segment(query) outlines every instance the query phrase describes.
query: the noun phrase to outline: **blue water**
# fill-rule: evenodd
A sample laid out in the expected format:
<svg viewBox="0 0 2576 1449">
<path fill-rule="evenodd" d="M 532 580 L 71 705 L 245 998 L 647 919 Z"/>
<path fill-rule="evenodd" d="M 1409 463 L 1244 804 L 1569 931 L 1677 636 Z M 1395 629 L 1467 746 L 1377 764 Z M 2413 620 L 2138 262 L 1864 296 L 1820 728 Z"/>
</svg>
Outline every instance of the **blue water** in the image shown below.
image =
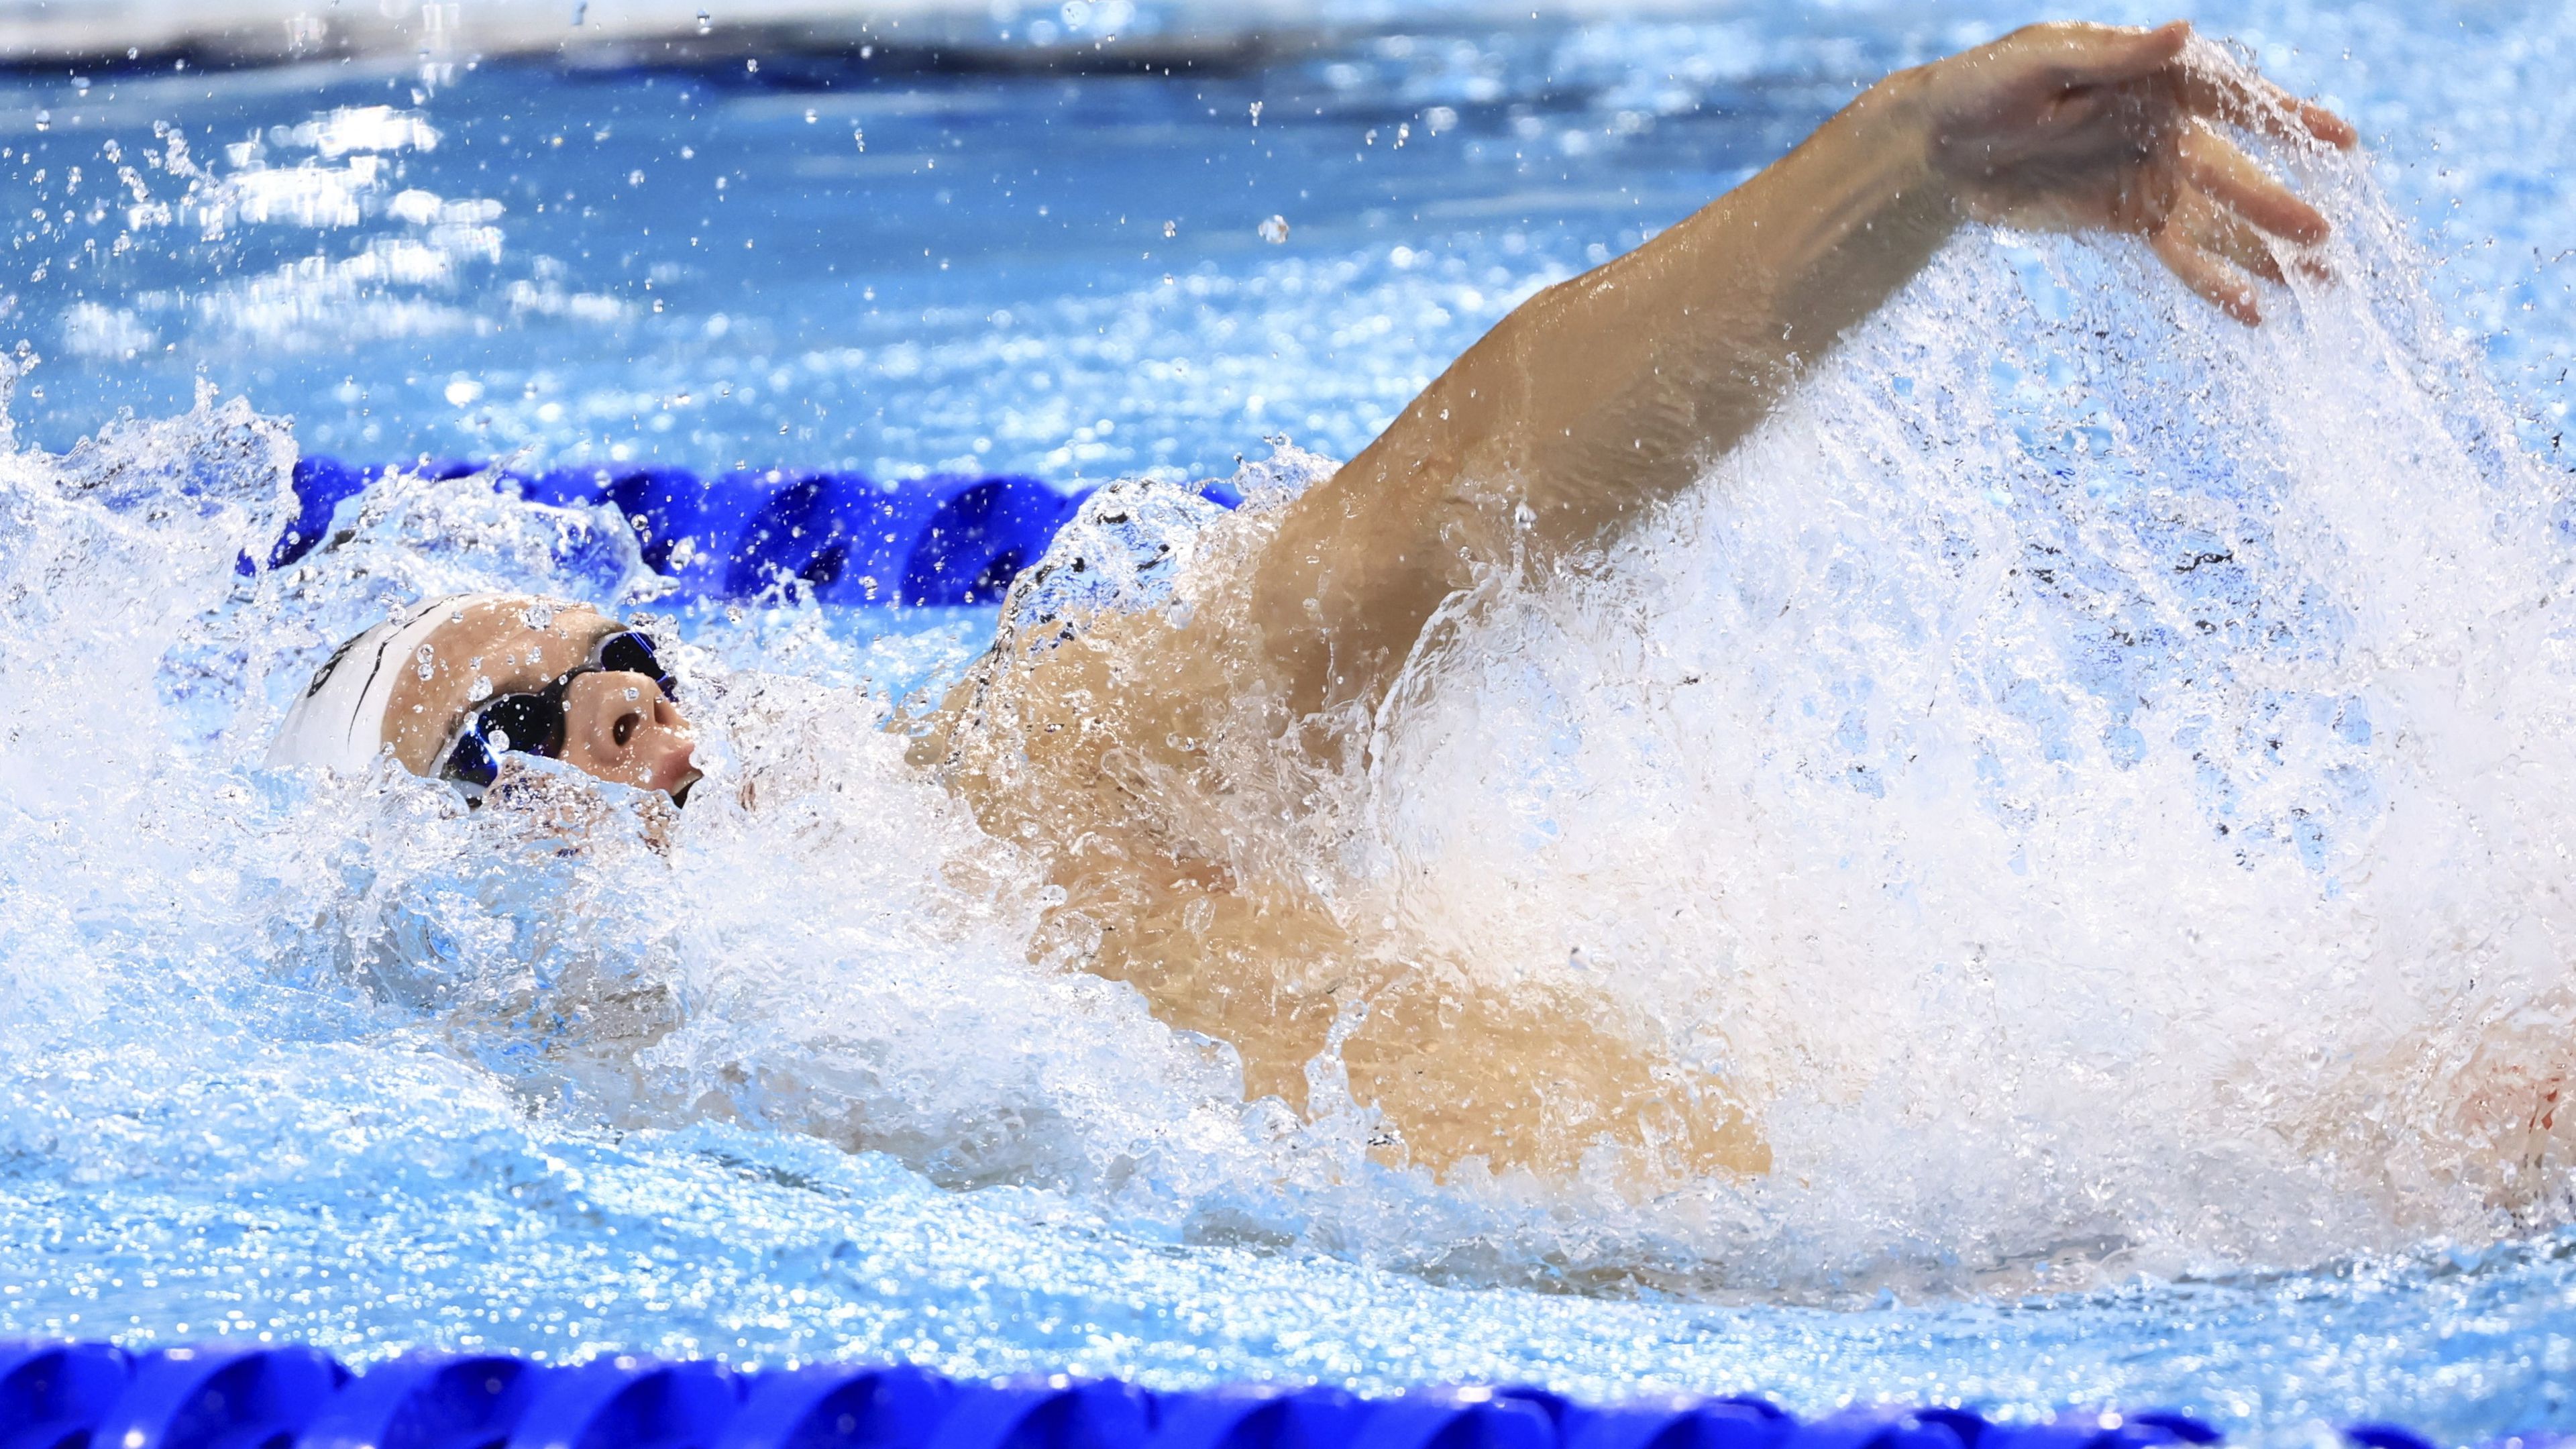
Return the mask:
<svg viewBox="0 0 2576 1449">
<path fill-rule="evenodd" d="M 255 767 L 279 703 L 333 639 L 423 592 L 496 583 L 650 604 L 615 529 L 454 485 L 380 491 L 346 543 L 293 575 L 240 582 L 230 561 L 277 522 L 276 466 L 298 449 L 372 462 L 426 456 L 1198 480 L 1293 443 L 1344 457 L 1521 296 L 1635 244 L 1789 145 L 1869 79 L 2017 24 L 2010 6 L 1727 9 L 1702 20 L 1368 25 L 1316 52 L 1220 77 L 580 74 L 493 63 L 0 83 L 0 339 L 31 345 L 1 497 L 0 1334 L 299 1337 L 360 1359 L 413 1346 L 911 1359 L 961 1374 L 1059 1368 L 1145 1378 L 1535 1379 L 1600 1398 L 1669 1387 L 1772 1391 L 1803 1412 L 1851 1399 L 2180 1405 L 2271 1444 L 2374 1416 L 2461 1439 L 2575 1422 L 2576 1304 L 2562 1147 L 2514 1192 L 2480 1180 L 2483 1140 L 2445 1156 L 2435 1081 L 2484 1063 L 2457 1023 L 2564 1038 L 2554 869 L 2569 704 L 2554 625 L 2516 634 L 2564 572 L 2561 433 L 2576 335 L 2570 14 L 2552 6 L 2213 6 L 2194 18 L 2362 125 L 2370 177 L 2327 184 L 2365 267 L 2277 345 L 2211 331 L 2126 260 L 2023 239 L 1972 239 L 1693 512 L 1638 546 L 1635 592 L 1528 600 L 1452 670 L 1458 702 L 1399 741 L 1425 786 L 1386 807 L 1381 839 L 1469 918 L 1579 922 L 1643 997 L 1852 1086 L 1782 1107 L 1783 1182 L 1638 1206 L 1507 1182 L 1442 1186 L 1369 1166 L 1345 1130 L 1243 1107 L 1220 1059 L 1155 1025 L 1124 991 L 1024 961 L 1037 886 L 854 718 L 955 673 L 991 617 L 759 611 L 685 619 L 727 768 L 776 771 L 772 816 L 698 809 L 668 856 L 617 830 L 573 852 L 456 815 L 436 787 L 298 780 Z M 2005 615 L 1939 544 L 1973 536 L 2067 556 L 2062 591 Z M 1951 772 L 1970 811 L 1908 810 L 1906 765 Z M 2245 560 L 2177 583 L 2162 560 L 2206 535 Z M 1750 681 L 1711 706 L 1659 674 L 1664 659 Z M 2437 1043 L 2377 1096 L 2371 1052 Z M 1967 729 L 1927 705 L 1958 682 L 1987 701 Z M 1750 1019 L 1752 1001 L 1823 1024 L 1804 1041 Z M 1601 713 L 1643 689 L 1669 725 Z M 1766 986 L 1767 930 L 1800 974 Z"/>
</svg>

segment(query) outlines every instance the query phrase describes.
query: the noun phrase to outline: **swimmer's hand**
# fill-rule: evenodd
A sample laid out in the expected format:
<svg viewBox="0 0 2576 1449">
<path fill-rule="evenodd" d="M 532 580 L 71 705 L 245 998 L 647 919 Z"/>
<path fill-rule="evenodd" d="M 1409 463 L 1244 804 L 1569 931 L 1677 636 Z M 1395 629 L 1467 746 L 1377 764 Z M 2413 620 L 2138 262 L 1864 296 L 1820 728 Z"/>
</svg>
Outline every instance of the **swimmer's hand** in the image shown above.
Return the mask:
<svg viewBox="0 0 2576 1449">
<path fill-rule="evenodd" d="M 2349 122 L 2193 47 L 2189 24 L 2178 20 L 2153 30 L 2074 23 L 2036 25 L 1893 80 L 1911 84 L 1927 135 L 1930 165 L 1972 219 L 2035 230 L 2110 230 L 2142 236 L 2167 267 L 2196 293 L 2251 326 L 2262 318 L 2251 276 L 2283 281 L 2272 238 L 2302 249 L 2325 241 L 2329 223 L 2223 134 L 2222 123 L 2293 142 L 2350 148 L 2356 136 Z"/>
<path fill-rule="evenodd" d="M 2255 279 L 2316 270 L 2327 221 L 2228 139 L 2224 126 L 2271 134 L 2293 145 L 2350 146 L 2350 125 L 2253 77 L 2175 24 L 2153 30 L 2052 23 L 1884 80 L 1760 173 L 1625 255 L 1530 297 L 1420 394 L 1367 450 L 1291 506 L 1252 580 L 1250 619 L 1280 697 L 1300 717 L 1371 717 L 1441 606 L 1500 567 L 1544 571 L 1603 544 L 1706 475 L 1709 463 L 1752 432 L 1817 360 L 1920 273 L 1965 221 L 2140 235 L 2190 288 L 2249 324 L 2260 320 Z"/>
</svg>

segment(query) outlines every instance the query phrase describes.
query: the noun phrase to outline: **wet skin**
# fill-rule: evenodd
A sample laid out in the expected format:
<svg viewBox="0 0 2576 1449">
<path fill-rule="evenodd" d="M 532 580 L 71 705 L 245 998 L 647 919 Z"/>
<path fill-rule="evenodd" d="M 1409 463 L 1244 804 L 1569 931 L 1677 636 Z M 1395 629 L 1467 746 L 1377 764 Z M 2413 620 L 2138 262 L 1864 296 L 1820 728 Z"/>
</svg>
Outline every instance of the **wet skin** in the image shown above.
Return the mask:
<svg viewBox="0 0 2576 1449">
<path fill-rule="evenodd" d="M 584 606 L 529 598 L 481 599 L 456 605 L 455 617 L 427 637 L 429 676 L 422 678 L 418 659 L 408 660 L 388 704 L 386 741 L 408 769 L 421 775 L 434 772 L 465 714 L 476 702 L 502 694 L 540 692 L 568 671 L 585 664 L 596 641 L 622 627 Z M 685 716 L 652 679 L 639 674 L 600 672 L 575 677 L 565 691 L 566 736 L 563 760 L 598 778 L 656 791 L 678 792 L 699 778 L 693 761 L 694 735 Z"/>
<path fill-rule="evenodd" d="M 2050 24 L 1879 82 L 1782 160 L 1635 251 L 1533 297 L 1473 346 L 1360 455 L 1276 516 L 1188 626 L 1156 616 L 1099 618 L 1031 640 L 1004 635 L 918 736 L 912 753 L 972 807 L 987 831 L 1030 849 L 1063 895 L 1031 949 L 1132 984 L 1164 1022 L 1233 1043 L 1248 1093 L 1316 1113 L 1341 1093 L 1375 1115 L 1375 1150 L 1444 1173 L 1471 1160 L 1561 1176 L 1603 1164 L 1630 1191 L 1649 1192 L 1713 1173 L 1761 1174 L 1771 1162 L 1751 1104 L 1761 1087 L 1722 1080 L 1603 992 L 1557 980 L 1502 984 L 1393 930 L 1394 909 L 1365 882 L 1316 882 L 1303 868 L 1316 801 L 1365 752 L 1375 714 L 1442 605 L 1496 572 L 1539 571 L 1598 547 L 1694 481 L 1770 412 L 1818 356 L 1885 303 L 1967 222 L 2137 236 L 2192 292 L 2251 326 L 2289 271 L 2317 278 L 2327 221 L 2240 150 L 2225 128 L 2265 132 L 2291 147 L 2349 148 L 2350 126 L 2218 61 L 2179 22 L 2154 30 Z M 478 666 L 499 690 L 535 688 L 580 661 L 607 621 L 569 608 L 541 629 L 488 605 L 434 638 L 436 676 L 396 695 L 388 742 L 418 772 L 444 747 Z M 575 763 L 599 776 L 667 790 L 691 776 L 685 721 L 665 703 L 629 720 L 616 680 L 576 686 Z"/>
<path fill-rule="evenodd" d="M 1310 1063 L 1337 1064 L 1352 1102 L 1375 1111 L 1380 1155 L 1446 1172 L 1472 1160 L 1554 1176 L 1595 1173 L 1645 1193 L 1715 1173 L 1762 1174 L 1771 1163 L 1755 1110 L 1765 1084 L 1730 1080 L 1630 1006 L 1581 981 L 1446 956 L 1392 926 L 1403 908 L 1391 883 L 1313 879 L 1302 864 L 1337 838 L 1316 808 L 1365 764 L 1377 713 L 1442 608 L 1495 574 L 1538 574 L 1613 540 L 1756 427 L 1816 358 L 1898 291 L 1964 223 L 2137 235 L 2190 290 L 2250 326 L 2287 266 L 2315 278 L 2327 221 L 2251 160 L 2221 128 L 2262 130 L 2296 149 L 2349 147 L 2348 124 L 2195 53 L 2187 26 L 2045 25 L 1881 82 L 1772 167 L 1632 253 L 1535 296 L 1474 345 L 1357 458 L 1297 499 L 1180 626 L 1160 614 L 1091 619 L 1075 637 L 1003 638 L 915 748 L 999 836 L 1034 848 L 1065 895 L 1040 943 L 1136 987 L 1164 1020 L 1235 1044 L 1248 1093 L 1319 1112 Z"/>
</svg>

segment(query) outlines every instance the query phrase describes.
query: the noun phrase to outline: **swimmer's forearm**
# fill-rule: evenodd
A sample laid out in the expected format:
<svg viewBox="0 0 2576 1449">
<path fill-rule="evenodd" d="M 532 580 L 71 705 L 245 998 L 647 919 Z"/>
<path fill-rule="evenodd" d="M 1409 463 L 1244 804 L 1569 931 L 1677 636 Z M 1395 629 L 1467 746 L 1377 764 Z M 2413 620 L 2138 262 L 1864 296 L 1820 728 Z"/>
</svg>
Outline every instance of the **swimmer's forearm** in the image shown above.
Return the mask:
<svg viewBox="0 0 2576 1449">
<path fill-rule="evenodd" d="M 1908 71 L 1874 87 L 1788 156 L 1633 253 L 1532 298 L 1468 351 L 1361 455 L 1299 502 L 1255 582 L 1269 647 L 1306 708 L 1375 702 L 1432 611 L 1478 567 L 1520 556 L 1537 561 L 1604 540 L 1632 518 L 1683 489 L 1762 420 L 1803 368 L 1919 271 L 1957 225 L 1955 208 L 1926 161 L 1927 138 Z"/>
<path fill-rule="evenodd" d="M 1902 73 L 1873 88 L 1793 152 L 1642 248 L 1536 297 L 1506 323 L 1518 356 L 1499 369 L 1480 343 L 1450 385 L 1500 397 L 1480 464 L 1518 469 L 1511 505 L 1526 503 L 1533 515 L 1517 525 L 1542 550 L 1584 546 L 1687 485 L 1766 417 L 1803 368 L 1916 275 L 1957 226 L 1956 210 L 1926 163 L 1927 138 Z"/>
</svg>

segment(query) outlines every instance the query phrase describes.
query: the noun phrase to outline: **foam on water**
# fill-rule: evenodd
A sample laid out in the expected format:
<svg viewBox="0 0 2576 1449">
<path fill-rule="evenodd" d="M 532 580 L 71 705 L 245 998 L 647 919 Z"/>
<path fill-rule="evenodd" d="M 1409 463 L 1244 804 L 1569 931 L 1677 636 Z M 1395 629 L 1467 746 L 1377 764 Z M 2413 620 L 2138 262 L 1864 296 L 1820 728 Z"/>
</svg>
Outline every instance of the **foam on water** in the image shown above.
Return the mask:
<svg viewBox="0 0 2576 1449">
<path fill-rule="evenodd" d="M 1502 578 L 1422 655 L 1344 803 L 1361 843 L 1309 863 L 1391 891 L 1409 943 L 1493 977 L 1576 973 L 1634 1001 L 1757 1099 L 1779 1168 L 1636 1205 L 1601 1187 L 1426 1178 L 1369 1163 L 1363 1122 L 1242 1103 L 1227 1050 L 1160 1027 L 1128 991 L 1028 953 L 1043 882 L 901 759 L 893 692 L 952 673 L 977 646 L 973 624 L 881 633 L 794 608 L 671 622 L 713 743 L 701 806 L 657 827 L 642 803 L 538 771 L 527 808 L 467 814 L 443 788 L 399 775 L 336 782 L 256 767 L 283 703 L 331 644 L 396 604 L 463 588 L 512 587 L 634 608 L 655 590 L 614 517 L 526 505 L 481 486 L 390 481 L 344 518 L 349 536 L 286 572 L 241 580 L 232 561 L 276 530 L 293 439 L 237 399 L 107 431 L 67 455 L 9 455 L 5 615 L 9 1052 L 25 1062 L 10 1154 L 74 1181 L 169 1165 L 199 1132 L 137 1126 L 217 1088 L 269 1158 L 306 1152 L 314 1112 L 397 1111 L 425 1089 L 503 1129 L 533 1109 L 570 1131 L 729 1122 L 885 1153 L 942 1185 L 1038 1185 L 1156 1234 L 1281 1242 L 1474 1280 L 1642 1283 L 1800 1298 L 1901 1285 L 1953 1289 L 2283 1265 L 2558 1221 L 2566 1151 L 2532 1122 L 2564 1066 L 2567 662 L 2556 490 L 2518 452 L 2473 368 L 2435 324 L 2398 226 L 2352 167 L 2315 175 L 2337 205 L 2342 287 L 2309 288 L 2260 334 L 2184 306 L 2124 251 L 1968 236 L 1697 492 L 1606 558 L 1531 587 Z"/>
<path fill-rule="evenodd" d="M 2565 1067 L 2570 685 L 2560 486 L 2514 447 L 2505 417 L 2418 292 L 2419 265 L 2383 209 L 2344 183 L 2338 289 L 2310 291 L 2260 334 L 2176 306 L 2138 261 L 2057 243 L 1966 241 L 1690 500 L 1598 567 L 1492 601 L 1492 616 L 1424 660 L 1380 784 L 1385 857 L 1425 929 L 1468 958 L 1585 971 L 1632 989 L 1766 1098 L 1779 1170 L 1757 1195 L 1761 1228 L 1711 1255 L 1720 1279 L 1776 1282 L 1920 1261 L 1952 1280 L 2070 1253 L 2166 1274 L 2501 1232 L 2563 1211 L 2565 1140 L 2541 1129 Z"/>
<path fill-rule="evenodd" d="M 1634 1204 L 1607 1190 L 1477 1178 L 1444 1186 L 1370 1161 L 1363 1123 L 1243 1103 L 1225 1050 L 1158 1025 L 1128 991 L 1028 954 L 1045 882 L 904 760 L 885 723 L 965 667 L 991 620 L 756 610 L 672 619 L 714 775 L 684 815 L 535 769 L 521 810 L 477 813 L 406 775 L 337 782 L 257 766 L 284 703 L 336 640 L 418 597 L 512 587 L 652 613 L 656 587 L 614 516 L 536 508 L 471 484 L 387 480 L 342 519 L 349 536 L 279 575 L 238 576 L 284 520 L 295 431 L 228 396 L 55 453 L 9 440 L 0 480 L 0 1332 L 301 1335 L 361 1355 L 414 1345 L 903 1356 L 962 1372 L 1074 1368 L 1162 1377 L 1534 1377 L 1606 1397 L 1657 1386 L 1779 1390 L 1806 1410 L 1877 1392 L 2020 1405 L 2169 1398 L 2275 1434 L 2371 1403 L 2465 1433 L 2543 1423 L 2575 1358 L 2563 1130 L 2532 1129 L 2541 1084 L 2565 1071 L 2569 670 L 2565 480 L 2527 457 L 2365 169 L 2307 164 L 2338 222 L 2339 287 L 2303 289 L 2255 334 L 2191 307 L 2132 250 L 1968 235 L 1707 482 L 1609 556 L 1536 583 L 1497 577 L 1425 652 L 1307 862 L 1341 889 L 1391 898 L 1403 940 L 1508 980 L 1570 972 L 1635 1004 L 1757 1097 L 1779 1170 Z M 274 277 L 297 337 L 331 319 L 263 263 L 205 294 L 228 309 Z M 1220 568 L 1258 516 L 1199 533 L 1174 501 L 1169 536 Z M 1154 284 L 1080 303 L 1080 326 L 1170 305 Z M 104 291 L 87 336 L 108 354 L 143 346 Z M 1536 263 L 1456 306 L 1472 322 L 1541 276 Z M 1823 1314 L 1891 1291 L 1931 1306 Z M 2085 1289 L 2034 1312 L 1991 1295 Z M 443 306 L 434 278 L 388 295 Z"/>
</svg>

